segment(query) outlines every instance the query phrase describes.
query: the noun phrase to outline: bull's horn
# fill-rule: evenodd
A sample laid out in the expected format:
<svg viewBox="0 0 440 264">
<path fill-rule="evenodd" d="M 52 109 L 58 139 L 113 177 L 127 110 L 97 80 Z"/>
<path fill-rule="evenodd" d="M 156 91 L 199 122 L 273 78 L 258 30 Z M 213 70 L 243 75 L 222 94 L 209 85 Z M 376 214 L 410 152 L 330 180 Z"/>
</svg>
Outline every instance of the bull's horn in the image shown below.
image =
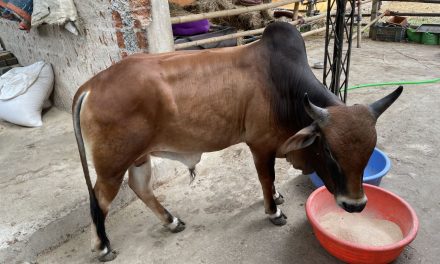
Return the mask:
<svg viewBox="0 0 440 264">
<path fill-rule="evenodd" d="M 327 109 L 319 107 L 310 102 L 310 101 L 306 92 L 305 94 L 303 103 L 304 103 L 305 110 L 310 117 L 315 121 L 317 122 L 319 126 L 322 126 L 326 124 L 329 117 L 329 114 Z"/>
<path fill-rule="evenodd" d="M 371 112 L 376 119 L 396 100 L 399 97 L 403 90 L 403 86 L 399 86 L 396 90 L 391 93 L 383 98 L 369 105 L 369 108 Z"/>
</svg>

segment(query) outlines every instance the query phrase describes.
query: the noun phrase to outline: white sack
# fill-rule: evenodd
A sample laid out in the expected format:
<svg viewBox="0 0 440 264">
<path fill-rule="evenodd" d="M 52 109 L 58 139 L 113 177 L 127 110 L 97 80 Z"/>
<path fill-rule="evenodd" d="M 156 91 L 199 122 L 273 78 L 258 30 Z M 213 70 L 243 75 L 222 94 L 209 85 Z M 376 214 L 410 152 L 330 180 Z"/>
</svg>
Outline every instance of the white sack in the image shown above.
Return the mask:
<svg viewBox="0 0 440 264">
<path fill-rule="evenodd" d="M 12 99 L 20 95 L 25 93 L 30 86 L 34 83 L 40 74 L 41 70 L 45 64 L 43 61 L 41 61 L 25 67 L 17 67 L 10 70 L 6 73 L 0 77 L 0 100 L 5 100 Z"/>
<path fill-rule="evenodd" d="M 0 77 L 0 84 L 3 83 L 0 87 L 0 119 L 19 125 L 31 127 L 37 127 L 42 125 L 41 114 L 43 107 L 47 102 L 53 88 L 54 76 L 50 63 L 38 62 L 26 67 L 20 67 L 12 69 L 7 73 Z M 13 80 L 16 85 L 15 87 L 11 86 L 11 83 L 5 84 L 3 77 L 15 69 L 13 73 L 8 75 L 5 79 Z M 19 77 L 11 76 L 16 71 L 17 75 L 23 77 L 23 83 L 19 82 Z M 35 74 L 40 66 L 40 70 L 36 77 Z"/>
<path fill-rule="evenodd" d="M 50 24 L 63 25 L 69 21 L 76 22 L 78 18 L 77 10 L 74 4 L 73 0 L 33 0 L 33 9 L 31 25 L 33 27 L 37 27 L 43 23 Z"/>
</svg>

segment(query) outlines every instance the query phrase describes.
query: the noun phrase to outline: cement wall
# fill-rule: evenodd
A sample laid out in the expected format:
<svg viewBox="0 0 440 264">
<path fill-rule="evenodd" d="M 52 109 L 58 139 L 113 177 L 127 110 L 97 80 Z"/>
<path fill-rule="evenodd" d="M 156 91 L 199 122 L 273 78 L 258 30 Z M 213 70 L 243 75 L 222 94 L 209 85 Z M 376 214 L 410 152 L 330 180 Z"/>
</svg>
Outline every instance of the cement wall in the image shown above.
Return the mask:
<svg viewBox="0 0 440 264">
<path fill-rule="evenodd" d="M 29 65 L 39 60 L 43 60 L 52 64 L 55 73 L 54 102 L 57 107 L 70 112 L 72 98 L 79 86 L 100 71 L 106 68 L 123 57 L 136 52 L 148 52 L 148 44 L 146 36 L 146 29 L 151 21 L 150 16 L 150 0 L 74 0 L 84 31 L 84 35 L 76 36 L 61 27 L 45 25 L 38 28 L 32 28 L 30 32 L 20 31 L 16 22 L 0 19 L 0 38 L 5 45 L 6 50 L 11 50 L 22 65 Z"/>
</svg>

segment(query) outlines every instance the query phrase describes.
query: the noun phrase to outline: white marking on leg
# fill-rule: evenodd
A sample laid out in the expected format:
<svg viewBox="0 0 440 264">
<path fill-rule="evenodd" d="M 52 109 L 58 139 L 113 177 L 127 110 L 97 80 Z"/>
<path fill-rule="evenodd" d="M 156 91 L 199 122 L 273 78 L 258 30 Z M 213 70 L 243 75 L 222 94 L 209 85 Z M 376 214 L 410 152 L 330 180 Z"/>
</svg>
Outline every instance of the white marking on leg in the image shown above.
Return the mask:
<svg viewBox="0 0 440 264">
<path fill-rule="evenodd" d="M 178 218 L 177 218 L 173 216 L 173 220 L 172 223 L 168 224 L 167 227 L 171 230 L 175 230 L 177 227 L 179 223 L 179 222 Z"/>
<path fill-rule="evenodd" d="M 99 256 L 101 257 L 106 255 L 109 251 L 107 247 L 104 248 L 104 249 L 100 251 Z"/>
<path fill-rule="evenodd" d="M 274 195 L 273 193 L 273 199 L 275 200 L 279 198 L 280 196 L 279 192 L 277 191 L 276 190 Z"/>
<path fill-rule="evenodd" d="M 269 215 L 269 218 L 273 219 L 278 218 L 281 216 L 281 211 L 278 207 L 276 213 Z"/>
</svg>

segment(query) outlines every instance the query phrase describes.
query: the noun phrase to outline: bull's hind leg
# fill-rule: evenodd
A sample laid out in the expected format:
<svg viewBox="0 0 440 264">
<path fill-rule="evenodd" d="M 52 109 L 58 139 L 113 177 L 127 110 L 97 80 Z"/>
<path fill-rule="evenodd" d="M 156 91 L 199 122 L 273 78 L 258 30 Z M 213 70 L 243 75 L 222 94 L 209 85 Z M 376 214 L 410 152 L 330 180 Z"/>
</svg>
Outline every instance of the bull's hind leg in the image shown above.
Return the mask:
<svg viewBox="0 0 440 264">
<path fill-rule="evenodd" d="M 265 210 L 266 214 L 269 214 L 269 219 L 273 224 L 281 226 L 286 224 L 286 220 L 287 218 L 281 210 L 277 206 L 275 199 L 276 198 L 275 194 L 277 193 L 274 187 L 275 173 L 274 167 L 275 163 L 275 155 L 273 154 L 260 151 L 251 148 L 256 168 L 263 192 Z"/>
<path fill-rule="evenodd" d="M 149 155 L 142 160 L 142 164 L 138 164 L 132 165 L 129 169 L 129 186 L 137 195 L 152 211 L 162 222 L 172 232 L 176 233 L 181 231 L 185 229 L 185 223 L 178 218 L 170 214 L 161 204 L 157 199 L 153 193 L 151 175 L 152 177 L 151 168 L 151 161 Z"/>
<path fill-rule="evenodd" d="M 91 227 L 92 231 L 92 250 L 99 250 L 99 254 L 98 259 L 101 261 L 111 261 L 116 257 L 116 253 L 112 251 L 109 240 L 108 240 L 105 229 L 105 219 L 108 214 L 111 203 L 117 194 L 122 182 L 123 177 L 123 173 L 112 178 L 106 178 L 104 179 L 98 175 L 96 183 L 94 187 L 94 193 L 96 197 L 97 204 L 93 202 L 91 204 L 92 215 L 95 214 L 94 220 Z"/>
</svg>

